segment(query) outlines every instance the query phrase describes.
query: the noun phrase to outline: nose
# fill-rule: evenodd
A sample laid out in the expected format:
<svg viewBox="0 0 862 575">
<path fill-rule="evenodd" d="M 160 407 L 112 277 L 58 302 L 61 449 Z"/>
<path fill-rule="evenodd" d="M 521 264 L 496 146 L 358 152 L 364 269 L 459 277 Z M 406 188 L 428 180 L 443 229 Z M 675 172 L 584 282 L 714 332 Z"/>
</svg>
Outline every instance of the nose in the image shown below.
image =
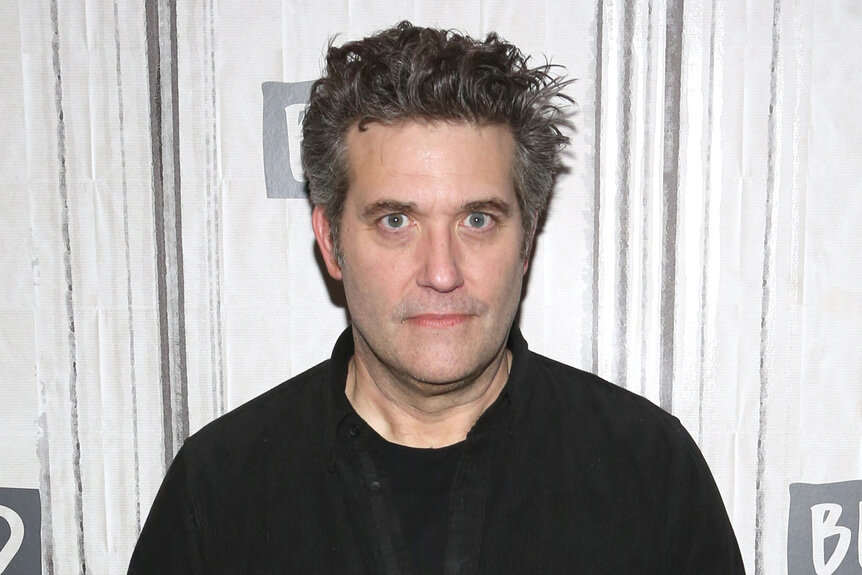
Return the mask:
<svg viewBox="0 0 862 575">
<path fill-rule="evenodd" d="M 418 276 L 417 280 L 420 287 L 427 287 L 441 293 L 448 293 L 463 285 L 463 278 L 459 261 L 458 247 L 451 230 L 445 229 L 437 230 L 427 230 L 417 248 L 421 267 Z"/>
</svg>

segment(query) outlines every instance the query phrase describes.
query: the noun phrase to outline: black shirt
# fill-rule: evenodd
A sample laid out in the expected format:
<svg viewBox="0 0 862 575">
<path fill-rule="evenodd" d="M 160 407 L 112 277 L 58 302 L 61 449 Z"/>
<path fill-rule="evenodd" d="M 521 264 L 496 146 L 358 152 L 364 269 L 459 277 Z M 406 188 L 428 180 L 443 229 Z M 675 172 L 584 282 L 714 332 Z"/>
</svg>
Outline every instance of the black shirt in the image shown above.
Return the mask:
<svg viewBox="0 0 862 575">
<path fill-rule="evenodd" d="M 436 449 L 408 447 L 388 442 L 372 431 L 371 438 L 372 456 L 379 467 L 382 481 L 392 494 L 409 561 L 414 575 L 443 575 L 449 515 L 450 493 L 457 468 L 464 449 L 464 442 Z"/>
<path fill-rule="evenodd" d="M 678 420 L 642 398 L 598 378 L 531 352 L 515 327 L 507 343 L 514 356 L 509 380 L 498 398 L 479 419 L 464 442 L 450 492 L 444 563 L 445 575 L 490 574 L 743 574 L 738 547 L 714 481 L 697 447 Z M 347 365 L 354 348 L 349 328 L 338 340 L 331 358 L 211 423 L 186 441 L 167 473 L 133 555 L 129 573 L 315 573 L 384 575 L 414 573 L 390 484 L 373 456 L 373 431 L 354 411 L 344 394 Z"/>
</svg>

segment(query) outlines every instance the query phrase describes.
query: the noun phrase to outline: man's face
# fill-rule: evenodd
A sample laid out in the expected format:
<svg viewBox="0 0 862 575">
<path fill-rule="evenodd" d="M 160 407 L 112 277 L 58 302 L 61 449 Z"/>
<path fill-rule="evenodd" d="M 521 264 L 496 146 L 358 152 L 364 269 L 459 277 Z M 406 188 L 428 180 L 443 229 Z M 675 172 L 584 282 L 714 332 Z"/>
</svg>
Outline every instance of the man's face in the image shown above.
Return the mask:
<svg viewBox="0 0 862 575">
<path fill-rule="evenodd" d="M 362 132 L 353 126 L 347 138 L 350 183 L 340 223 L 340 238 L 344 265 L 335 262 L 327 222 L 321 208 L 314 209 L 314 229 L 330 275 L 342 279 L 353 326 L 357 353 L 372 373 L 382 368 L 404 381 L 440 384 L 470 382 L 504 352 L 507 335 L 516 313 L 527 263 L 521 256 L 523 229 L 512 177 L 514 143 L 510 130 L 504 126 L 476 127 L 467 123 L 411 122 L 391 127 L 372 122 Z"/>
</svg>

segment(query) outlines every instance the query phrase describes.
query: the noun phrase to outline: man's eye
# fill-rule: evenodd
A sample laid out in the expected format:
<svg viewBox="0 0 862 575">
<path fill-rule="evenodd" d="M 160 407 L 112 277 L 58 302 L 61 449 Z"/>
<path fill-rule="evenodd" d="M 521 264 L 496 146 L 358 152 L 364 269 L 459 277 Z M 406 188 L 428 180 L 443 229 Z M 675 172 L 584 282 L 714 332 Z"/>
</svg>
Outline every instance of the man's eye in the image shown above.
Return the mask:
<svg viewBox="0 0 862 575">
<path fill-rule="evenodd" d="M 383 226 L 388 229 L 395 230 L 400 229 L 404 227 L 408 224 L 408 217 L 404 214 L 390 214 L 383 217 L 381 221 Z"/>
<path fill-rule="evenodd" d="M 477 229 L 478 230 L 487 228 L 494 222 L 491 216 L 487 214 L 479 212 L 472 212 L 464 219 L 464 224 L 473 229 Z"/>
</svg>

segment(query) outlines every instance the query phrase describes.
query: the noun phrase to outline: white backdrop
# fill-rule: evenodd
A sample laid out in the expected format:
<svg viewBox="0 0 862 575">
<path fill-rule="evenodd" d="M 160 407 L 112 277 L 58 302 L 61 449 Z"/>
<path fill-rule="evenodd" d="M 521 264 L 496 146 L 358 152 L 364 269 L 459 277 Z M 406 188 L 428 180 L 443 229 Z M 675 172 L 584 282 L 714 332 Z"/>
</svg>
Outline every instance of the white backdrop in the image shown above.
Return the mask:
<svg viewBox="0 0 862 575">
<path fill-rule="evenodd" d="M 638 0 L 310 1 L 6 0 L 0 2 L 0 375 L 0 573 L 122 573 L 167 464 L 184 438 L 217 416 L 325 358 L 347 318 L 337 294 L 328 289 L 314 254 L 307 201 L 268 197 L 264 169 L 263 82 L 297 83 L 316 78 L 327 38 L 354 39 L 407 18 L 418 24 L 455 27 L 478 36 L 494 29 L 542 62 L 544 57 L 569 69 L 577 130 L 536 248 L 519 322 L 531 348 L 638 391 L 680 418 L 703 449 L 726 501 L 749 573 L 862 573 L 862 320 L 862 201 L 856 192 L 862 177 L 862 11 L 855 0 Z M 29 493 L 36 512 L 20 501 Z"/>
</svg>

